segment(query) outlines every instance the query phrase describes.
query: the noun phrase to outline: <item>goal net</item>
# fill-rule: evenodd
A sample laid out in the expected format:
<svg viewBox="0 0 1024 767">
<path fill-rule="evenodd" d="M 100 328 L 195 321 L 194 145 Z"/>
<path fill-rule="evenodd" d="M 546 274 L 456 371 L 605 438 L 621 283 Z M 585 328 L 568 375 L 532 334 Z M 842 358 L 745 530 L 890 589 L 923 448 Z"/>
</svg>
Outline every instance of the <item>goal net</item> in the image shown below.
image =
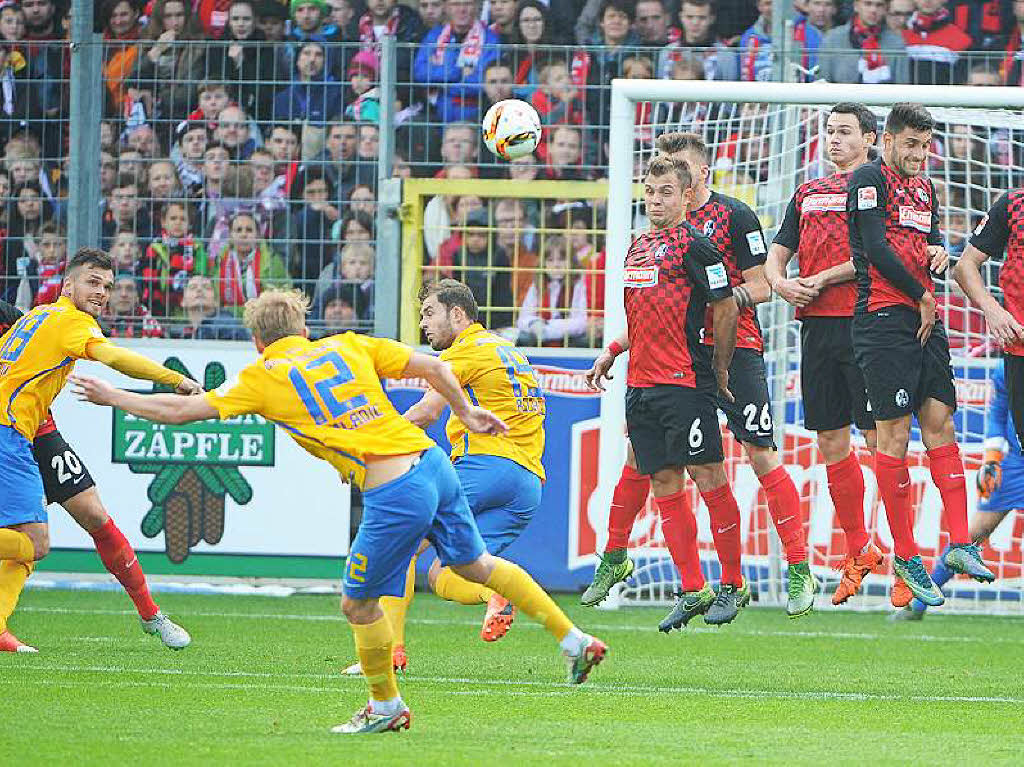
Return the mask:
<svg viewBox="0 0 1024 767">
<path fill-rule="evenodd" d="M 629 241 L 647 226 L 641 201 L 629 195 L 658 135 L 667 131 L 694 131 L 705 137 L 712 159 L 712 189 L 742 199 L 757 212 L 770 243 L 794 190 L 802 182 L 834 172 L 826 158 L 825 124 L 830 107 L 841 100 L 867 103 L 883 121 L 889 104 L 906 100 L 926 103 L 938 123 L 927 172 L 936 184 L 947 247 L 955 259 L 962 250 L 972 230 L 1001 191 L 1024 184 L 1024 139 L 1020 111 L 1024 98 L 1016 89 L 866 87 L 862 86 L 616 81 L 613 90 L 609 208 L 606 340 L 623 330 L 621 267 Z M 825 469 L 812 434 L 804 429 L 798 372 L 800 363 L 799 326 L 789 305 L 778 299 L 759 308 L 775 419 L 776 441 L 801 496 L 811 566 L 823 588 L 817 607 L 829 606 L 846 548 L 828 490 Z M 974 479 L 983 450 L 985 409 L 991 395 L 990 378 L 999 361 L 998 349 L 989 342 L 983 315 L 968 303 L 951 278 L 941 278 L 935 283 L 939 311 L 949 333 L 959 404 L 956 425 L 967 470 L 970 514 L 977 506 Z M 785 564 L 760 484 L 722 420 L 726 466 L 741 512 L 745 571 L 760 605 L 786 602 Z M 948 610 L 1022 613 L 1024 511 L 1010 513 L 984 546 L 984 557 L 997 574 L 997 583 L 986 587 L 958 577 L 945 586 Z M 670 604 L 680 583 L 665 547 L 654 499 L 650 499 L 631 532 L 630 548 L 637 565 L 633 581 L 616 588 L 607 605 Z M 915 423 L 908 454 L 916 513 L 915 536 L 929 570 L 948 541 L 940 525 L 941 507 Z M 592 518 L 607 516 L 607 503 L 622 466 L 623 376 L 616 377 L 617 387 L 602 401 L 601 486 L 593 501 Z M 889 556 L 892 540 L 863 438 L 854 434 L 867 485 L 864 514 L 872 541 Z M 692 482 L 688 482 L 691 505 L 697 516 L 702 565 L 709 580 L 717 581 L 719 572 L 706 510 Z M 892 583 L 891 557 L 886 555 L 885 572 L 867 576 L 861 595 L 847 604 L 860 609 L 884 609 Z M 989 264 L 988 284 L 995 284 L 997 264 Z"/>
</svg>

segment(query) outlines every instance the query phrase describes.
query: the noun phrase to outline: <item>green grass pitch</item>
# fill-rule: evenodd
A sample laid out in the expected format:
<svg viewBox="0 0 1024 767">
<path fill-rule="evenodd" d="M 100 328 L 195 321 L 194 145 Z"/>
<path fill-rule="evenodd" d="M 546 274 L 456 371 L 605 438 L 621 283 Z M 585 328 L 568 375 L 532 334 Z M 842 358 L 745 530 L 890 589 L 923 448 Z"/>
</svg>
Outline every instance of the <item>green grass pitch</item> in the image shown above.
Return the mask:
<svg viewBox="0 0 1024 767">
<path fill-rule="evenodd" d="M 612 654 L 584 686 L 570 689 L 554 642 L 523 617 L 503 641 L 489 646 L 477 638 L 480 609 L 447 604 L 428 594 L 417 594 L 409 626 L 410 673 L 399 681 L 414 718 L 410 732 L 369 736 L 331 736 L 328 728 L 348 718 L 366 699 L 362 681 L 338 675 L 354 657 L 351 634 L 339 616 L 337 598 L 158 595 L 163 608 L 193 632 L 193 646 L 176 654 L 141 632 L 124 594 L 29 590 L 12 622 L 14 632 L 41 648 L 39 656 L 0 654 L 0 754 L 8 765 L 223 764 L 517 764 L 625 765 L 757 762 L 836 764 L 1021 764 L 1024 741 L 1024 619 L 930 615 L 923 623 L 892 625 L 880 614 L 831 613 L 790 621 L 778 609 L 748 609 L 730 626 L 715 630 L 702 626 L 665 637 L 654 628 L 664 610 L 594 611 L 561 597 L 575 621 L 610 644 Z"/>
</svg>

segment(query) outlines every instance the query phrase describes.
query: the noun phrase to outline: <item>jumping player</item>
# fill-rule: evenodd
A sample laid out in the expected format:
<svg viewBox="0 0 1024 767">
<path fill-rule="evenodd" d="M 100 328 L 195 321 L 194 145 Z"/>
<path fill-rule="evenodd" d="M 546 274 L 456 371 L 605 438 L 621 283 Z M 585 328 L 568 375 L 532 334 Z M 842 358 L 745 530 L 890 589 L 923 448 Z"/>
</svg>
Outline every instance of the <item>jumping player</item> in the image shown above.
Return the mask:
<svg viewBox="0 0 1024 767">
<path fill-rule="evenodd" d="M 968 533 L 964 471 L 952 418 L 956 402 L 947 335 L 937 315 L 930 270 L 936 258 L 943 250 L 933 183 L 922 176 L 935 124 L 928 110 L 919 104 L 895 103 L 884 124 L 882 157 L 855 169 L 849 178 L 847 204 L 850 244 L 857 276 L 858 294 L 852 330 L 855 357 L 864 377 L 877 432 L 875 473 L 894 541 L 894 570 L 920 601 L 933 607 L 945 601 L 923 566 L 913 535 L 909 472 L 906 459 L 912 414 L 916 414 L 929 459 L 931 475 L 943 501 L 943 523 L 950 537 L 950 549 L 942 559 L 948 568 L 986 582 L 994 579 Z"/>
<path fill-rule="evenodd" d="M 868 161 L 869 150 L 877 140 L 877 118 L 863 104 L 841 103 L 832 108 L 826 124 L 828 158 L 836 167 L 835 174 L 803 183 L 793 195 L 780 228 L 770 248 L 764 270 L 774 292 L 796 308 L 796 316 L 801 322 L 801 389 L 805 427 L 816 432 L 818 446 L 826 465 L 829 492 L 846 539 L 847 552 L 841 581 L 831 600 L 840 605 L 858 592 L 864 577 L 882 562 L 882 554 L 870 541 L 864 522 L 864 478 L 859 461 L 851 449 L 850 424 L 856 424 L 870 449 L 875 447 L 874 419 L 868 408 L 864 380 L 853 354 L 851 326 L 856 299 L 855 272 L 850 256 L 846 207 L 849 173 Z M 787 266 L 794 255 L 798 255 L 799 276 L 787 279 Z M 911 597 L 909 590 L 901 581 L 893 589 L 901 591 L 904 605 Z"/>
<path fill-rule="evenodd" d="M 133 548 L 108 514 L 101 501 L 92 476 L 75 450 L 65 440 L 50 415 L 39 427 L 32 444 L 32 451 L 41 476 L 47 504 L 59 503 L 83 530 L 89 534 L 105 567 L 122 585 L 137 609 L 143 630 L 150 634 L 158 634 L 166 647 L 173 649 L 182 649 L 190 644 L 191 638 L 187 632 L 164 615 L 153 600 L 143 571 Z M 0 300 L 0 336 L 22 316 L 22 311 Z M 13 635 L 8 632 L 0 636 L 0 651 L 31 652 L 35 649 L 18 641 Z"/>
<path fill-rule="evenodd" d="M 25 582 L 37 562 L 49 552 L 49 532 L 43 483 L 31 444 L 78 359 L 96 360 L 126 375 L 174 386 L 182 394 L 198 393 L 202 388 L 195 382 L 136 353 L 115 346 L 104 337 L 95 320 L 105 308 L 114 282 L 111 258 L 101 251 L 83 248 L 69 261 L 60 299 L 54 303 L 38 306 L 17 320 L 0 341 L 0 463 L 4 468 L 0 475 L 0 593 L 0 635 L 6 648 L 24 652 L 24 645 L 8 633 L 7 622 L 15 608 Z M 96 541 L 112 557 L 122 559 L 128 555 L 112 529 L 98 529 L 103 542 Z M 130 560 L 114 564 L 128 579 L 126 586 L 134 589 L 142 570 L 133 571 Z M 77 506 L 93 523 L 102 518 L 86 497 Z M 156 624 L 144 624 L 144 631 L 160 631 Z"/>
<path fill-rule="evenodd" d="M 738 310 L 720 252 L 684 219 L 695 202 L 689 167 L 668 157 L 654 157 L 647 166 L 644 183 L 645 205 L 652 229 L 632 242 L 625 261 L 625 300 L 627 331 L 601 354 L 585 377 L 592 388 L 601 389 L 616 356 L 629 348 L 626 403 L 627 427 L 639 474 L 649 476 L 665 524 L 680 527 L 681 551 L 673 552 L 684 592 L 673 612 L 674 629 L 703 613 L 705 622 L 714 625 L 730 622 L 750 599 L 749 585 L 742 578 L 739 510 L 725 474 L 716 405 L 718 395 L 731 401 L 729 367 L 735 346 Z M 697 550 L 696 521 L 684 498 L 686 473 L 694 480 L 708 507 L 722 574 L 718 596 L 704 580 Z M 701 343 L 708 303 L 712 304 L 715 349 Z"/>
<path fill-rule="evenodd" d="M 445 363 L 396 342 L 348 333 L 310 342 L 305 321 L 309 301 L 298 291 L 268 290 L 246 304 L 244 317 L 261 357 L 219 388 L 195 399 L 168 394 L 147 395 L 125 392 L 95 378 L 75 378 L 77 394 L 98 404 L 115 406 L 157 423 L 180 423 L 258 413 L 285 429 L 309 453 L 334 465 L 342 478 L 363 488 L 364 514 L 346 564 L 342 609 L 351 624 L 362 669 L 370 690 L 371 702 L 332 732 L 348 734 L 389 731 L 409 727 L 412 715 L 399 694 L 393 666 L 391 626 L 378 605 L 381 595 L 402 596 L 411 559 L 424 537 L 433 543 L 443 563 L 468 581 L 483 583 L 541 622 L 559 642 L 570 663 L 570 682 L 582 683 L 608 651 L 602 642 L 579 631 L 543 590 L 518 566 L 487 553 L 450 460 L 423 432 L 396 412 L 382 388 L 380 377 L 422 377 L 443 397 L 469 432 L 499 434 L 507 432 L 507 426 L 491 412 L 470 404 Z"/>
</svg>

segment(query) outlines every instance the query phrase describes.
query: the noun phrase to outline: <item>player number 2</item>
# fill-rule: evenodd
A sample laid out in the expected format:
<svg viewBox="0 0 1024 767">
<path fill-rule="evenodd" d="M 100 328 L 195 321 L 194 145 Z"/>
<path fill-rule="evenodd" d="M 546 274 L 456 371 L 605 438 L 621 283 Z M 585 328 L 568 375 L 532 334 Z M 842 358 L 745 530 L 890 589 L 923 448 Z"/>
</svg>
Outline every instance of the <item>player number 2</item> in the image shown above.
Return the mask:
<svg viewBox="0 0 1024 767">
<path fill-rule="evenodd" d="M 760 412 L 760 417 L 758 420 L 758 409 L 756 403 L 750 403 L 744 407 L 743 412 L 746 418 L 745 427 L 747 431 L 755 433 L 760 432 L 768 432 L 772 431 L 772 421 L 769 402 L 764 404 Z"/>
</svg>

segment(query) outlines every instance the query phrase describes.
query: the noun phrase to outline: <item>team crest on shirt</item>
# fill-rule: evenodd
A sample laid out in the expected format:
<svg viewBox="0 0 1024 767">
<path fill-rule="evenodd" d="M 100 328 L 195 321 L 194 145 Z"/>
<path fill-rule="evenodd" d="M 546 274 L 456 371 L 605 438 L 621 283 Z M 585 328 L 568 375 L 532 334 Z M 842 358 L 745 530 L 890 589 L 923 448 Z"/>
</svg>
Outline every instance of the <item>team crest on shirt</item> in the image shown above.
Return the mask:
<svg viewBox="0 0 1024 767">
<path fill-rule="evenodd" d="M 704 222 L 703 228 L 703 233 L 705 237 L 711 237 L 715 230 L 716 225 L 714 219 L 709 219 Z"/>
<path fill-rule="evenodd" d="M 923 203 L 928 203 L 928 195 L 926 191 L 922 188 L 917 188 L 915 193 L 919 201 Z"/>
<path fill-rule="evenodd" d="M 895 403 L 897 407 L 904 408 L 908 406 L 909 402 L 909 395 L 907 390 L 900 388 L 895 395 Z"/>
<path fill-rule="evenodd" d="M 663 259 L 667 252 L 669 247 L 668 244 L 661 244 L 656 251 L 653 258 L 656 263 L 660 263 Z"/>
</svg>

